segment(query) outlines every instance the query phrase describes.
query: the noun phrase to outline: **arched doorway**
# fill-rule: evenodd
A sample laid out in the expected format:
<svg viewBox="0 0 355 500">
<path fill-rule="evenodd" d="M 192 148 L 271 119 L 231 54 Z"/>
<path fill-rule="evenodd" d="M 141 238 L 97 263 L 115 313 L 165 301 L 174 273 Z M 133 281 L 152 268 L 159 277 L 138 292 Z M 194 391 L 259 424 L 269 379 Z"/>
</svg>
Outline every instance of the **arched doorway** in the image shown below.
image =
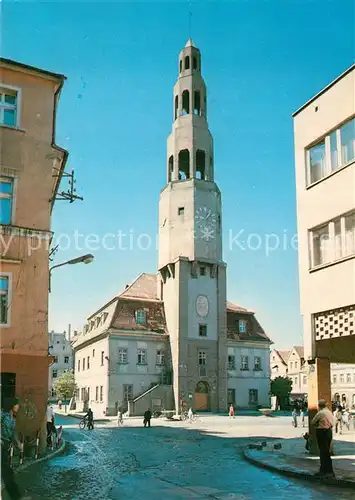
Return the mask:
<svg viewBox="0 0 355 500">
<path fill-rule="evenodd" d="M 209 409 L 209 385 L 206 381 L 201 381 L 197 383 L 195 390 L 195 410 L 200 411 L 208 411 Z"/>
<path fill-rule="evenodd" d="M 340 395 L 339 393 L 335 393 L 333 399 L 333 401 L 337 403 L 338 402 L 340 402 Z"/>
</svg>

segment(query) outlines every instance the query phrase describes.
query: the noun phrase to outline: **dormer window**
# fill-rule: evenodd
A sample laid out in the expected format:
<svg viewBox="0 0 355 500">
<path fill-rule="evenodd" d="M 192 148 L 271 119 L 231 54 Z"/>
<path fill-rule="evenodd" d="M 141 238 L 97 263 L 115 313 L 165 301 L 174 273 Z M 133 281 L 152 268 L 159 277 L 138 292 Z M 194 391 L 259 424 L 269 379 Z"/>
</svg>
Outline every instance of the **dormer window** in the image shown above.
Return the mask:
<svg viewBox="0 0 355 500">
<path fill-rule="evenodd" d="M 98 327 L 100 325 L 101 321 L 101 317 L 100 316 L 96 318 L 96 327 Z"/>
<path fill-rule="evenodd" d="M 239 333 L 247 333 L 247 321 L 245 320 L 239 320 Z"/>
<path fill-rule="evenodd" d="M 135 315 L 136 317 L 136 324 L 143 325 L 145 326 L 147 323 L 147 312 L 144 310 L 137 310 Z"/>
</svg>

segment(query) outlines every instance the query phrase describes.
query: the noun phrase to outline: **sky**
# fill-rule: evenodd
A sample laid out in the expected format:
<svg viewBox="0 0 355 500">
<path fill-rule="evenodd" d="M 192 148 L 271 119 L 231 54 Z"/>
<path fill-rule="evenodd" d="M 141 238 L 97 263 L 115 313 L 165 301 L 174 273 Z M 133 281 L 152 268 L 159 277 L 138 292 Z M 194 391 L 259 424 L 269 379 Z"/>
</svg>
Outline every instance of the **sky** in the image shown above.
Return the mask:
<svg viewBox="0 0 355 500">
<path fill-rule="evenodd" d="M 302 323 L 299 308 L 296 233 L 296 212 L 292 113 L 352 64 L 354 57 L 354 3 L 350 0 L 275 0 L 223 1 L 102 2 L 88 1 L 38 2 L 4 0 L 1 5 L 2 32 L 1 55 L 67 76 L 58 107 L 56 142 L 70 152 L 67 171 L 75 170 L 77 193 L 85 199 L 72 203 L 57 201 L 52 220 L 52 229 L 59 246 L 53 264 L 90 252 L 96 256 L 90 265 L 67 266 L 53 271 L 48 328 L 58 331 L 82 329 L 87 317 L 120 292 L 142 272 L 157 272 L 156 236 L 158 225 L 158 205 L 160 190 L 166 185 L 166 139 L 172 127 L 173 91 L 178 69 L 178 54 L 191 34 L 202 55 L 202 70 L 208 93 L 208 123 L 214 138 L 215 179 L 222 193 L 224 259 L 228 265 L 228 299 L 255 311 L 258 319 L 277 348 L 303 343 Z M 113 250 L 113 239 L 104 236 L 111 233 L 120 234 Z M 192 14 L 190 30 L 189 8 Z"/>
</svg>

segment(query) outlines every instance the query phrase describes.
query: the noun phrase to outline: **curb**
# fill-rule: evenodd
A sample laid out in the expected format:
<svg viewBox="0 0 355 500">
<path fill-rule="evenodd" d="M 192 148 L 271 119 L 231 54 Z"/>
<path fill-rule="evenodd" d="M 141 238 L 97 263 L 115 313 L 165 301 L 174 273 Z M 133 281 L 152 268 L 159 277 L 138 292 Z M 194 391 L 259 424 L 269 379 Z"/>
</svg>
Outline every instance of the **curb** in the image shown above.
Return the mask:
<svg viewBox="0 0 355 500">
<path fill-rule="evenodd" d="M 40 458 L 36 459 L 35 459 L 16 468 L 14 471 L 15 474 L 19 473 L 31 466 L 37 464 L 46 460 L 49 460 L 58 455 L 64 452 L 65 449 L 67 445 L 66 441 L 62 438 L 62 443 L 60 447 L 48 454 Z"/>
<path fill-rule="evenodd" d="M 312 473 L 298 470 L 292 466 L 278 467 L 274 466 L 252 457 L 249 455 L 248 450 L 243 450 L 243 457 L 249 462 L 261 468 L 275 472 L 287 476 L 305 480 L 318 483 L 325 484 L 331 486 L 335 486 L 343 488 L 348 488 L 355 489 L 355 481 L 346 479 L 334 478 L 324 478 L 324 479 L 317 477 Z"/>
</svg>

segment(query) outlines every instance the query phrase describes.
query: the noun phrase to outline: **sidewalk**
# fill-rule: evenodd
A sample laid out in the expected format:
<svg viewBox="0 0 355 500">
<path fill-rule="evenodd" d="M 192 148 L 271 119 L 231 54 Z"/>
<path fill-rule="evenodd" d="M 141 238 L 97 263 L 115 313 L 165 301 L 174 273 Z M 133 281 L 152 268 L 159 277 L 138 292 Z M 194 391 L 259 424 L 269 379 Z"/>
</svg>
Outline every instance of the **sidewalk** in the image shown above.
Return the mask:
<svg viewBox="0 0 355 500">
<path fill-rule="evenodd" d="M 284 439 L 267 443 L 267 446 L 260 449 L 248 449 L 244 450 L 244 457 L 252 463 L 261 467 L 278 472 L 285 475 L 315 481 L 320 481 L 326 484 L 349 488 L 355 488 L 355 450 L 354 435 L 351 434 L 334 438 L 334 447 L 333 466 L 336 478 L 319 479 L 314 475 L 319 469 L 319 457 L 312 456 L 307 453 L 305 449 L 305 442 L 303 438 Z M 275 450 L 274 445 L 278 443 L 281 444 L 281 449 Z"/>
</svg>

